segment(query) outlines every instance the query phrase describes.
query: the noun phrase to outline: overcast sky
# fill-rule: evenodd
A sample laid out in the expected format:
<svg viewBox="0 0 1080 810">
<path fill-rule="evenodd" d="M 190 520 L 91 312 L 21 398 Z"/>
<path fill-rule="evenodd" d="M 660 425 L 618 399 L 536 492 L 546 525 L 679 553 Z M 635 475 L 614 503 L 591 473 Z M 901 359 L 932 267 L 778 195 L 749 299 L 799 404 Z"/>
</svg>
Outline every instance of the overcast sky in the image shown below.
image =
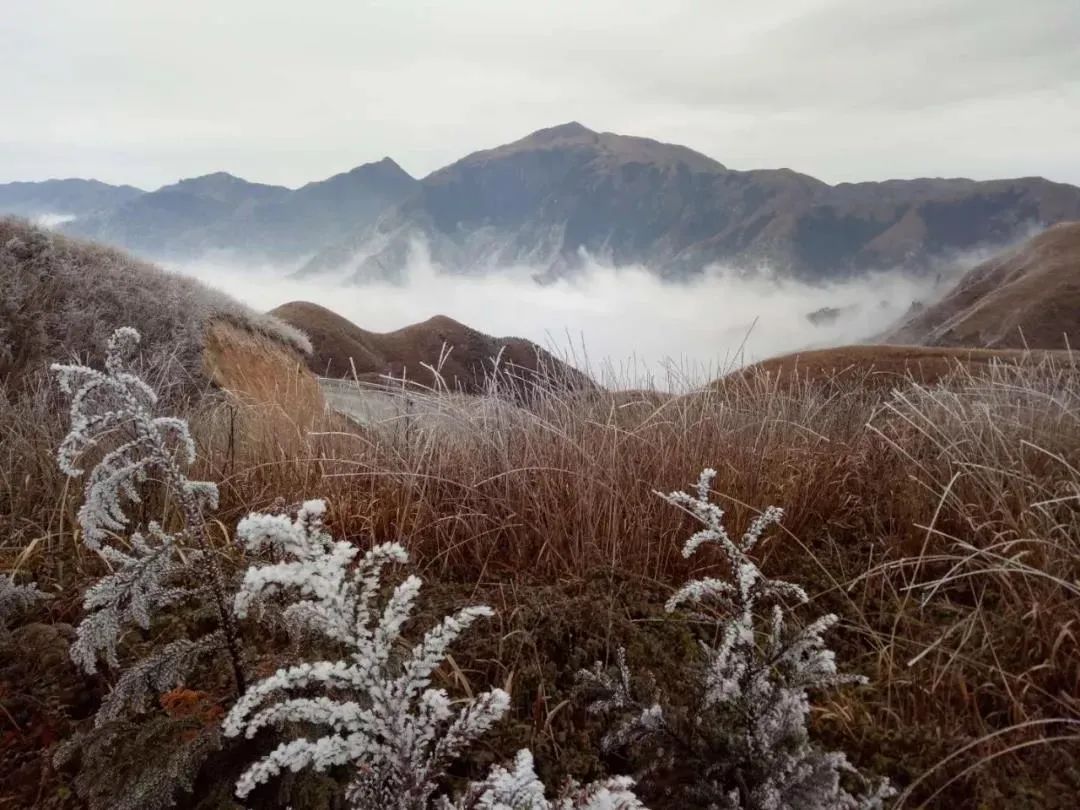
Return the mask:
<svg viewBox="0 0 1080 810">
<path fill-rule="evenodd" d="M 80 175 L 150 187 L 221 169 L 254 180 L 294 186 L 390 155 L 417 177 L 477 149 L 515 139 L 540 127 L 576 119 L 597 130 L 643 135 L 691 146 L 736 169 L 788 166 L 833 181 L 940 175 L 985 178 L 1036 174 L 1080 185 L 1080 0 L 491 0 L 183 0 L 0 0 L 0 182 Z"/>
</svg>

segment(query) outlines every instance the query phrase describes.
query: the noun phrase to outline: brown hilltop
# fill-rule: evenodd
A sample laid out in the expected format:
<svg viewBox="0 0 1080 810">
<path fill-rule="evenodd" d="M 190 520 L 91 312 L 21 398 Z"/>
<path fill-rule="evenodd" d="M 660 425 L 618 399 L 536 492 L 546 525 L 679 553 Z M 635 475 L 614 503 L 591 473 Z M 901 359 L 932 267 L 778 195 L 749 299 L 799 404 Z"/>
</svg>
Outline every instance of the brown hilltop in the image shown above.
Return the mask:
<svg viewBox="0 0 1080 810">
<path fill-rule="evenodd" d="M 1050 362 L 1070 364 L 1074 353 L 1063 351 L 1053 351 L 897 345 L 851 345 L 842 347 L 801 351 L 765 360 L 734 372 L 713 383 L 713 387 L 726 389 L 730 386 L 755 385 L 765 382 L 788 392 L 802 385 L 833 386 L 848 391 L 854 383 L 873 391 L 891 388 L 907 378 L 926 385 L 933 385 L 959 373 L 981 374 L 988 372 L 996 365 L 1023 365 Z"/>
<path fill-rule="evenodd" d="M 938 302 L 916 313 L 880 339 L 888 345 L 864 345 L 804 351 L 766 360 L 721 379 L 717 386 L 766 379 L 786 389 L 800 383 L 849 383 L 855 379 L 872 388 L 889 387 L 908 377 L 925 384 L 934 384 L 959 371 L 980 374 L 997 364 L 1076 363 L 1076 353 L 1065 349 L 1080 347 L 1080 222 L 1061 223 L 967 272 L 955 287 Z"/>
<path fill-rule="evenodd" d="M 221 394 L 245 407 L 231 411 L 229 436 L 254 437 L 258 431 L 272 431 L 279 441 L 289 429 L 307 430 L 323 417 L 325 404 L 318 385 L 303 359 L 311 346 L 303 335 L 276 318 L 252 311 L 239 302 L 192 279 L 166 271 L 115 249 L 67 237 L 12 217 L 0 220 L 0 395 L 13 414 L 22 406 L 53 427 L 59 411 L 49 399 L 37 401 L 38 392 L 54 390 L 48 370 L 50 362 L 83 362 L 99 367 L 114 329 L 123 325 L 137 329 L 142 338 L 131 368 L 155 388 L 169 409 L 198 409 L 200 427 L 208 427 Z M 43 404 L 46 416 L 33 411 Z"/>
<path fill-rule="evenodd" d="M 252 311 L 234 299 L 187 277 L 170 273 L 119 250 L 67 237 L 15 218 L 0 218 L 0 359 L 0 385 L 14 386 L 29 383 L 45 372 L 52 361 L 99 363 L 113 330 L 123 325 L 137 328 L 142 338 L 138 354 L 141 373 L 183 391 L 199 390 L 209 381 L 227 387 L 210 368 L 205 353 L 213 332 L 220 350 L 231 336 L 246 334 L 267 353 L 275 354 L 283 367 L 302 365 L 299 358 L 311 349 L 306 337 L 274 317 Z"/>
<path fill-rule="evenodd" d="M 483 392 L 499 358 L 499 371 L 516 387 L 539 385 L 580 390 L 596 387 L 589 378 L 530 341 L 513 337 L 500 338 L 489 336 L 442 314 L 388 333 L 376 333 L 361 328 L 332 311 L 314 303 L 298 301 L 279 306 L 271 314 L 306 333 L 314 344 L 308 365 L 319 375 L 336 378 L 355 378 L 367 382 L 385 382 L 388 378 L 403 379 L 430 388 L 444 387 L 464 393 Z M 439 369 L 440 381 L 433 372 L 433 368 Z"/>
<path fill-rule="evenodd" d="M 966 274 L 955 288 L 937 303 L 916 314 L 884 338 L 889 343 L 917 343 L 932 346 L 977 346 L 997 348 L 1016 348 L 1061 349 L 1080 346 L 1080 221 L 1055 225 L 1019 246 L 977 266 Z"/>
</svg>

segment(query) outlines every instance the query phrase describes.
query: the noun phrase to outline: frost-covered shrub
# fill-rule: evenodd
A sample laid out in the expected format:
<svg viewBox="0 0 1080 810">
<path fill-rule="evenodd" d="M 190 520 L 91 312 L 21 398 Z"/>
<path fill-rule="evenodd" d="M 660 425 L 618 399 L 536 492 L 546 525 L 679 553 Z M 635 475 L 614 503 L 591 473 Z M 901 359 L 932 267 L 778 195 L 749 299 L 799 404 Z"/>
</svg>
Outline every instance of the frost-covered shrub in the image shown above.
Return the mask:
<svg viewBox="0 0 1080 810">
<path fill-rule="evenodd" d="M 217 507 L 218 489 L 212 482 L 190 480 L 183 469 L 195 461 L 195 446 L 185 420 L 153 414 L 158 399 L 152 388 L 128 369 L 127 363 L 141 339 L 137 331 L 127 327 L 117 329 L 109 342 L 104 372 L 80 365 L 52 365 L 63 391 L 71 396 L 70 429 L 58 451 L 60 468 L 71 477 L 83 476 L 82 460 L 92 453 L 100 456 L 87 477 L 84 502 L 78 514 L 84 545 L 100 554 L 113 571 L 88 589 L 83 602 L 88 615 L 78 627 L 78 638 L 72 649 L 73 659 L 88 673 L 95 672 L 100 658 L 116 668 L 118 640 L 126 625 L 148 629 L 154 613 L 187 598 L 210 596 L 218 608 L 225 646 L 230 653 L 239 689 L 243 684 L 231 613 L 226 601 L 221 572 L 209 553 L 204 512 Z M 125 551 L 120 544 L 102 545 L 129 529 L 130 519 L 126 509 L 143 501 L 142 488 L 153 478 L 180 507 L 182 526 L 176 534 L 167 532 L 152 520 L 143 532 L 132 532 Z M 195 571 L 205 576 L 189 577 Z"/>
<path fill-rule="evenodd" d="M 352 544 L 334 539 L 323 529 L 324 502 L 306 501 L 292 520 L 285 514 L 252 514 L 239 523 L 237 535 L 251 553 L 267 553 L 283 561 L 250 567 L 234 603 L 240 617 L 289 593 L 281 614 L 287 625 L 296 635 L 312 631 L 347 650 L 347 658 L 304 663 L 282 669 L 248 689 L 224 720 L 225 735 L 254 737 L 265 728 L 296 724 L 324 729 L 323 736 L 288 739 L 248 768 L 236 786 L 241 799 L 283 771 L 310 768 L 321 771 L 345 765 L 352 770 L 345 796 L 352 808 L 418 810 L 431 806 L 447 767 L 505 714 L 510 698 L 499 688 L 466 700 L 453 702 L 445 690 L 431 687 L 432 674 L 445 659 L 449 645 L 477 619 L 492 615 L 489 607 L 467 607 L 444 619 L 410 647 L 402 639 L 402 630 L 411 617 L 421 585 L 420 579 L 410 575 L 382 599 L 384 567 L 407 562 L 407 552 L 397 543 L 378 544 L 362 555 Z M 486 780 L 472 785 L 456 803 L 443 795 L 436 802 L 440 808 L 503 808 L 507 810 L 584 809 L 630 810 L 641 806 L 630 791 L 630 780 L 618 779 L 583 787 L 571 785 L 561 799 L 549 803 L 532 767 L 531 753 L 522 751 L 511 770 L 495 768 Z"/>
<path fill-rule="evenodd" d="M 95 674 L 103 662 L 118 676 L 96 715 L 94 731 L 69 739 L 56 754 L 61 762 L 80 749 L 87 761 L 110 756 L 126 740 L 136 752 L 149 754 L 143 767 L 131 770 L 128 781 L 112 778 L 101 789 L 92 786 L 95 774 L 84 768 L 76 784 L 86 784 L 86 797 L 92 806 L 117 806 L 117 796 L 140 796 L 141 808 L 172 806 L 176 786 L 189 785 L 208 752 L 218 747 L 218 725 L 153 736 L 170 747 L 151 752 L 138 742 L 144 726 L 128 719 L 147 710 L 157 696 L 181 684 L 202 661 L 224 658 L 230 662 L 239 693 L 244 687 L 238 642 L 223 577 L 212 555 L 206 533 L 205 510 L 216 508 L 218 491 L 214 483 L 190 480 L 184 470 L 194 461 L 195 447 L 185 420 L 155 415 L 157 400 L 154 390 L 128 368 L 128 361 L 139 342 L 139 334 L 132 328 L 120 328 L 110 339 L 104 371 L 78 365 L 53 365 L 63 391 L 71 396 L 70 430 L 57 451 L 61 470 L 73 477 L 84 475 L 84 461 L 95 460 L 86 478 L 84 501 L 78 514 L 83 543 L 106 563 L 110 571 L 87 589 L 84 598 L 85 614 L 70 650 L 72 658 L 87 674 Z M 154 646 L 138 661 L 121 662 L 121 638 L 131 629 L 149 630 L 153 621 L 165 611 L 186 602 L 196 609 L 203 604 L 216 605 L 218 629 L 195 638 L 184 637 Z M 131 515 L 134 506 L 147 507 L 146 495 L 152 490 L 178 507 L 180 525 L 170 533 L 156 520 L 134 527 Z M 154 718 L 160 728 L 170 726 L 167 718 Z M 165 771 L 154 771 L 161 763 L 171 763 Z"/>
<path fill-rule="evenodd" d="M 85 474 L 80 463 L 92 453 L 99 457 L 86 479 L 84 501 L 78 514 L 84 544 L 108 562 L 111 572 L 88 589 L 83 602 L 88 615 L 78 627 L 78 638 L 72 649 L 72 657 L 87 673 L 95 673 L 99 659 L 118 667 L 117 643 L 126 625 L 148 629 L 154 613 L 185 599 L 210 596 L 216 605 L 223 634 L 213 636 L 229 651 L 238 688 L 244 688 L 233 622 L 220 570 L 209 552 L 204 511 L 217 507 L 218 489 L 212 482 L 190 480 L 183 469 L 195 461 L 195 446 L 185 420 L 154 415 L 157 393 L 126 366 L 141 338 L 136 330 L 126 327 L 117 329 L 109 342 L 104 372 L 80 365 L 52 365 L 63 391 L 71 396 L 70 430 L 58 449 L 58 462 L 63 471 L 74 478 Z M 179 507 L 182 523 L 178 533 L 166 532 L 157 521 L 149 521 L 144 532 L 133 531 L 125 549 L 117 541 L 132 522 L 126 510 L 143 501 L 142 488 L 153 479 Z"/>
<path fill-rule="evenodd" d="M 634 810 L 644 807 L 632 791 L 633 781 L 625 777 L 618 777 L 581 786 L 573 782 L 567 786 L 560 798 L 550 802 L 546 797 L 544 786 L 535 773 L 532 754 L 528 749 L 523 749 L 516 755 L 512 768 L 493 767 L 486 780 L 471 784 L 463 796 L 455 802 L 443 798 L 438 806 L 441 810 Z"/>
<path fill-rule="evenodd" d="M 407 577 L 378 608 L 384 566 L 408 561 L 404 548 L 394 542 L 375 546 L 360 557 L 356 546 L 332 538 L 323 528 L 324 503 L 308 500 L 292 520 L 286 515 L 252 514 L 240 522 L 236 536 L 253 552 L 268 550 L 286 560 L 249 568 L 234 602 L 237 616 L 246 616 L 252 607 L 285 590 L 295 595 L 282 614 L 291 629 L 316 632 L 349 650 L 347 660 L 304 663 L 284 668 L 248 689 L 224 719 L 225 735 L 254 737 L 261 729 L 297 722 L 326 728 L 324 737 L 289 739 L 252 765 L 237 782 L 237 795 L 243 797 L 284 770 L 325 769 L 349 764 L 355 769 L 346 791 L 352 807 L 425 808 L 437 787 L 437 779 L 464 748 L 499 720 L 509 705 L 509 695 L 497 688 L 467 701 L 455 710 L 446 691 L 430 687 L 433 671 L 443 662 L 449 645 L 477 619 L 491 615 L 488 607 L 469 607 L 445 618 L 411 648 L 403 646 L 401 633 L 412 612 L 422 582 L 415 576 Z"/>
<path fill-rule="evenodd" d="M 657 495 L 687 511 L 704 526 L 687 540 L 682 553 L 688 557 L 707 544 L 719 548 L 725 557 L 728 577 L 691 580 L 672 596 L 666 606 L 669 613 L 685 605 L 696 606 L 699 619 L 708 607 L 720 610 L 712 640 L 702 642 L 701 676 L 691 704 L 677 705 L 662 695 L 638 698 L 621 649 L 616 674 L 607 673 L 600 665 L 580 676 L 598 695 L 592 710 L 617 716 L 617 723 L 604 739 L 605 748 L 628 750 L 644 760 L 649 779 L 679 793 L 694 806 L 756 810 L 825 810 L 829 808 L 879 808 L 892 792 L 886 781 L 873 782 L 861 776 L 841 752 L 824 751 L 810 741 L 807 723 L 810 705 L 807 691 L 865 680 L 838 673 L 834 656 L 822 636 L 838 619 L 826 614 L 799 630 L 786 627 L 786 603 L 805 603 L 808 597 L 799 585 L 766 578 L 748 554 L 770 526 L 782 520 L 782 510 L 770 506 L 738 540 L 730 538 L 723 524 L 723 511 L 709 499 L 714 470 L 705 469 L 693 494 L 681 491 Z"/>
<path fill-rule="evenodd" d="M 195 534 L 203 530 L 203 508 L 216 508 L 218 492 L 213 483 L 190 481 L 182 468 L 194 461 L 195 447 L 185 420 L 152 414 L 158 398 L 153 389 L 126 367 L 140 340 L 139 332 L 129 327 L 117 329 L 109 341 L 104 372 L 81 365 L 53 364 L 61 389 L 71 396 L 70 428 L 57 453 L 60 469 L 73 478 L 85 474 L 79 463 L 90 452 L 100 449 L 104 451 L 87 477 L 84 502 L 78 516 L 85 545 L 96 551 L 104 540 L 126 530 L 130 521 L 124 505 L 142 501 L 139 486 L 157 474 L 183 508 L 186 534 Z"/>
<path fill-rule="evenodd" d="M 43 595 L 34 584 L 16 584 L 13 575 L 6 576 L 0 575 L 0 636 L 7 632 L 11 621 L 18 615 L 42 599 Z"/>
<path fill-rule="evenodd" d="M 71 738 L 60 745 L 53 758 L 55 766 L 67 768 L 77 763 L 79 767 L 71 781 L 84 807 L 90 810 L 153 810 L 177 806 L 177 793 L 192 793 L 204 764 L 221 747 L 216 725 L 209 729 L 196 719 L 171 717 L 160 714 L 106 722 L 95 727 L 92 733 Z M 181 807 L 193 807 L 197 804 L 190 799 Z"/>
</svg>

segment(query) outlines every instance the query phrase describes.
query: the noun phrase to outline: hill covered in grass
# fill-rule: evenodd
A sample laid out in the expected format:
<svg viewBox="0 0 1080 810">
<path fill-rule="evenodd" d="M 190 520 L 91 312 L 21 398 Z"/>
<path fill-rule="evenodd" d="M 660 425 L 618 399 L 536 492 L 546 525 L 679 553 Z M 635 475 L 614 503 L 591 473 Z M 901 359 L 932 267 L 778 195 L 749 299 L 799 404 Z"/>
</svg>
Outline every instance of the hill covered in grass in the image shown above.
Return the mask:
<svg viewBox="0 0 1080 810">
<path fill-rule="evenodd" d="M 883 338 L 886 342 L 924 344 L 928 346 L 1055 349 L 1080 346 L 1080 221 L 1055 225 L 1017 247 L 977 266 L 961 277 L 956 286 L 939 301 L 917 313 Z"/>
<path fill-rule="evenodd" d="M 112 248 L 67 237 L 14 218 L 0 219 L 0 382 L 13 385 L 27 378 L 41 376 L 51 362 L 102 357 L 111 332 L 119 325 L 133 326 L 143 335 L 142 362 L 181 383 L 204 381 L 203 351 L 208 327 L 220 321 L 263 337 L 299 357 L 310 351 L 310 341 L 300 332 L 277 318 L 252 311 L 241 303 L 190 278 L 171 273 Z"/>
<path fill-rule="evenodd" d="M 223 568 L 237 580 L 248 563 L 230 534 L 238 519 L 281 500 L 325 496 L 329 530 L 363 550 L 392 539 L 407 542 L 426 583 L 416 622 L 422 628 L 459 605 L 486 602 L 497 612 L 454 647 L 453 662 L 434 682 L 450 690 L 504 684 L 512 700 L 507 715 L 462 767 L 470 774 L 527 746 L 550 781 L 625 772 L 626 763 L 601 752 L 602 724 L 582 708 L 578 671 L 596 660 L 615 662 L 623 648 L 630 668 L 677 697 L 698 675 L 696 619 L 665 613 L 664 604 L 689 577 L 728 575 L 721 553 L 688 560 L 679 551 L 692 522 L 655 494 L 688 486 L 705 465 L 717 470 L 711 486 L 736 537 L 769 505 L 784 506 L 783 527 L 754 550 L 764 569 L 806 588 L 813 602 L 800 616 L 834 612 L 841 619 L 832 636 L 842 669 L 867 676 L 869 683 L 815 698 L 814 736 L 907 792 L 904 806 L 1070 808 L 1077 789 L 1074 686 L 1080 676 L 1080 650 L 1070 628 L 1079 622 L 1080 512 L 1076 505 L 1080 459 L 1080 382 L 1075 367 L 1050 354 L 1036 363 L 958 366 L 928 385 L 898 373 L 887 389 L 840 376 L 835 386 L 779 386 L 760 369 L 741 385 L 652 400 L 603 391 L 580 396 L 550 392 L 527 408 L 504 408 L 488 397 L 445 397 L 446 428 L 342 425 L 330 432 L 304 431 L 283 442 L 280 422 L 262 431 L 262 418 L 233 419 L 249 407 L 244 401 L 211 419 L 189 413 L 200 454 L 192 474 L 221 482 L 213 533 Z M 176 756 L 177 739 L 157 730 L 205 734 L 235 702 L 213 670 L 196 670 L 177 688 L 153 694 L 143 715 L 124 725 L 95 730 L 91 716 L 112 684 L 112 673 L 92 679 L 74 672 L 67 649 L 72 624 L 83 618 L 82 592 L 101 572 L 74 529 L 81 494 L 57 472 L 54 453 L 64 415 L 44 407 L 25 416 L 0 408 L 0 571 L 14 571 L 54 597 L 14 622 L 0 649 L 6 777 L 0 791 L 15 806 L 32 806 L 43 784 L 61 810 L 115 806 L 141 769 Z M 227 753 L 214 751 L 182 764 L 192 786 L 187 807 L 228 794 L 237 769 Z M 297 777 L 270 806 L 325 810 L 326 780 Z M 259 628 L 253 631 L 253 671 L 269 673 L 291 661 L 292 647 Z M 670 793 L 696 775 L 685 771 L 672 783 L 644 774 L 638 789 L 653 810 L 684 808 Z M 80 731 L 96 742 L 77 762 L 51 767 L 56 742 Z M 125 661 L 178 628 L 166 623 L 122 639 Z"/>
<path fill-rule="evenodd" d="M 1000 366 L 1038 365 L 1049 361 L 1070 364 L 1074 355 L 1067 351 L 968 348 L 907 345 L 850 345 L 840 347 L 799 351 L 758 362 L 716 381 L 713 385 L 720 388 L 766 379 L 778 387 L 797 390 L 801 386 L 827 386 L 845 390 L 857 387 L 888 389 L 914 382 L 924 385 L 933 385 L 961 374 L 983 375 Z"/>
<path fill-rule="evenodd" d="M 831 384 L 779 386 L 767 363 L 750 369 L 739 382 L 679 396 L 543 388 L 524 409 L 491 395 L 449 396 L 430 390 L 446 419 L 367 425 L 303 421 L 271 395 L 313 375 L 298 363 L 304 340 L 295 331 L 125 255 L 9 221 L 0 225 L 9 363 L 0 392 L 0 575 L 48 597 L 0 614 L 0 804 L 56 810 L 191 807 L 237 810 L 233 790 L 246 758 L 272 750 L 274 729 L 250 739 L 221 737 L 221 721 L 239 702 L 219 655 L 182 671 L 132 666 L 214 628 L 212 606 L 191 598 L 117 636 L 117 663 L 90 674 L 76 669 L 68 648 L 88 614 L 86 591 L 116 571 L 84 544 L 78 520 L 84 493 L 58 469 L 55 450 L 67 431 L 68 404 L 43 371 L 47 361 L 84 357 L 99 367 L 98 329 L 130 323 L 147 334 L 141 366 L 163 390 L 187 379 L 224 380 L 239 396 L 168 399 L 165 415 L 188 419 L 197 453 L 189 477 L 217 483 L 220 498 L 206 518 L 204 539 L 224 582 L 235 589 L 252 565 L 279 566 L 281 556 L 238 544 L 238 522 L 257 511 L 278 522 L 291 503 L 326 498 L 319 520 L 346 551 L 405 544 L 425 585 L 395 647 L 408 654 L 427 628 L 463 605 L 489 604 L 494 614 L 470 628 L 429 682 L 456 702 L 496 685 L 506 691 L 506 714 L 447 776 L 447 784 L 476 777 L 527 746 L 548 784 L 628 773 L 631 765 L 601 744 L 611 727 L 585 709 L 581 668 L 625 661 L 647 701 L 659 689 L 697 736 L 732 719 L 692 712 L 702 670 L 701 645 L 719 637 L 698 615 L 664 607 L 691 579 L 731 577 L 730 557 L 705 545 L 690 559 L 680 551 L 696 523 L 657 493 L 691 487 L 704 467 L 716 473 L 706 484 L 734 538 L 751 532 L 771 505 L 784 507 L 782 522 L 750 551 L 763 571 L 804 588 L 811 603 L 792 610 L 792 631 L 829 612 L 839 618 L 828 639 L 841 669 L 868 679 L 813 695 L 812 737 L 866 773 L 891 778 L 903 807 L 1072 809 L 1080 784 L 1077 762 L 1080 600 L 1080 372 L 1063 354 L 899 347 L 844 349 L 777 362 L 786 369 L 810 366 Z M 287 638 L 277 600 L 236 628 L 251 682 L 311 658 L 338 654 L 338 644 Z M 356 774 L 337 768 L 321 775 L 301 771 L 263 789 L 248 806 L 328 810 Z M 700 778 L 699 757 L 656 770 L 643 761 L 636 790 L 652 810 L 692 807 L 678 794 Z M 314 307 L 331 338 L 347 334 L 338 361 L 388 345 Z M 170 493 L 153 491 L 130 511 L 134 521 L 178 519 Z M 122 720 L 94 721 L 122 683 L 138 698 Z M 438 318 L 423 343 L 459 333 Z M 889 385 L 865 385 L 879 362 Z"/>
<path fill-rule="evenodd" d="M 369 332 L 324 307 L 308 302 L 290 302 L 273 310 L 271 314 L 308 335 L 314 347 L 308 363 L 314 372 L 322 376 L 385 384 L 388 378 L 410 382 L 425 388 L 475 394 L 485 392 L 492 382 L 502 381 L 517 389 L 538 386 L 581 390 L 595 387 L 588 377 L 530 341 L 514 337 L 502 338 L 492 337 L 442 315 L 386 333 Z"/>
</svg>

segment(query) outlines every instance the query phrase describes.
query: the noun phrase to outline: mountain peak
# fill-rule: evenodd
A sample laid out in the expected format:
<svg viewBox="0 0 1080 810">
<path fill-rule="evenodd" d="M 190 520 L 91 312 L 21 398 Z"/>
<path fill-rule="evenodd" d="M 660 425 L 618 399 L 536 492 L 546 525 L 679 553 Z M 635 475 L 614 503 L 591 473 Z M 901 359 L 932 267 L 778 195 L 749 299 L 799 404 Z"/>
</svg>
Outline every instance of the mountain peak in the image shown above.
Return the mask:
<svg viewBox="0 0 1080 810">
<path fill-rule="evenodd" d="M 256 195 L 261 196 L 280 196 L 288 193 L 288 188 L 252 182 L 224 171 L 219 171 L 203 175 L 182 179 L 170 186 L 166 186 L 158 190 L 159 192 L 178 191 L 210 198 L 240 200 Z"/>
<path fill-rule="evenodd" d="M 596 141 L 600 134 L 575 121 L 572 121 L 558 125 L 537 130 L 506 146 L 520 145 L 525 146 L 545 146 L 567 142 L 576 143 Z"/>
<path fill-rule="evenodd" d="M 202 175 L 180 179 L 174 185 L 163 187 L 199 194 L 215 195 L 222 194 L 236 194 L 247 188 L 269 187 L 254 183 L 248 181 L 224 171 L 218 171 Z"/>
<path fill-rule="evenodd" d="M 528 136 L 529 138 L 542 139 L 572 137 L 584 135 L 596 135 L 597 133 L 576 121 L 571 121 L 562 124 L 547 128 L 540 129 Z"/>
<path fill-rule="evenodd" d="M 388 156 L 384 156 L 382 159 L 361 165 L 351 170 L 350 174 L 355 173 L 376 173 L 386 176 L 407 178 L 412 181 L 413 177 L 407 173 L 395 160 Z"/>
<path fill-rule="evenodd" d="M 682 164 L 694 172 L 713 173 L 726 171 L 723 165 L 709 157 L 683 146 L 665 143 L 651 139 L 608 132 L 596 132 L 575 121 L 539 130 L 511 143 L 471 154 L 457 163 L 436 172 L 433 176 L 441 176 L 443 172 L 460 165 L 514 157 L 519 154 L 536 150 L 585 150 L 591 152 L 596 159 L 612 165 L 639 163 L 671 168 Z"/>
<path fill-rule="evenodd" d="M 182 178 L 177 184 L 221 183 L 232 182 L 247 182 L 236 176 L 224 171 L 215 172 L 188 178 Z"/>
</svg>

